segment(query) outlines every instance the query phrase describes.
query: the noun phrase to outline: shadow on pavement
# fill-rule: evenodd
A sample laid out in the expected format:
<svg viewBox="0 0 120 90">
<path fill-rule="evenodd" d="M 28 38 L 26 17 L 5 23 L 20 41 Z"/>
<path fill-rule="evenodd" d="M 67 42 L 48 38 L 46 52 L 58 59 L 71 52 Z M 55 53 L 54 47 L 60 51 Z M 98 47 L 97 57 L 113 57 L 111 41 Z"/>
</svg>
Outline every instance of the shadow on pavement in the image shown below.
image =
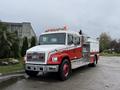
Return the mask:
<svg viewBox="0 0 120 90">
<path fill-rule="evenodd" d="M 26 78 L 24 76 L 21 76 L 17 77 L 13 77 L 7 80 L 0 83 L 0 90 L 2 90 L 2 89 L 7 87 L 15 83 L 20 80 Z"/>
<path fill-rule="evenodd" d="M 35 80 L 39 81 L 50 82 L 60 82 L 60 80 L 58 76 L 57 77 L 57 73 L 46 73 L 46 74 L 35 76 L 37 77 L 29 77 L 29 76 L 25 79 L 27 80 L 37 81 Z M 87 71 L 91 69 L 92 68 L 94 67 L 88 67 L 88 65 L 87 65 L 73 70 L 72 69 L 72 73 L 71 78 L 74 78 L 78 73 L 82 73 Z"/>
<path fill-rule="evenodd" d="M 2 90 L 2 89 L 14 84 L 15 83 L 19 81 L 24 79 L 28 82 L 31 81 L 29 82 L 39 81 L 51 83 L 49 82 L 53 83 L 52 82 L 54 83 L 55 81 L 55 83 L 60 82 L 59 77 L 58 79 L 57 73 L 47 73 L 43 75 L 39 75 L 35 77 L 30 77 L 25 74 L 24 76 L 16 77 L 12 78 L 1 83 L 0 84 L 0 90 Z M 89 71 L 89 70 L 93 69 L 93 68 L 86 66 L 85 66 L 72 70 L 72 74 L 70 79 L 67 80 L 70 80 L 75 77 L 79 74 Z"/>
</svg>

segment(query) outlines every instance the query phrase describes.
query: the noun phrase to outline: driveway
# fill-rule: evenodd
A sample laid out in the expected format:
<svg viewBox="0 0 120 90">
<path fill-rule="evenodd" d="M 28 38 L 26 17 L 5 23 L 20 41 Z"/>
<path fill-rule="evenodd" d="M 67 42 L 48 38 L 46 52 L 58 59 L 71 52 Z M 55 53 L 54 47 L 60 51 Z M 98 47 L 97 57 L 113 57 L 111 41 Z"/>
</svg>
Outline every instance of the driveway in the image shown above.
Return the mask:
<svg viewBox="0 0 120 90">
<path fill-rule="evenodd" d="M 4 84 L 0 86 L 0 90 L 120 90 L 120 57 L 100 57 L 100 59 L 98 65 L 95 67 L 90 67 L 86 66 L 78 68 L 79 69 L 73 70 L 73 72 L 71 78 L 69 80 L 62 82 L 64 81 L 59 81 L 56 75 L 57 74 L 47 74 L 43 77 L 44 76 L 33 77 L 35 78 L 30 78 L 25 75 L 25 78 L 18 78 L 18 79 L 7 82 Z"/>
</svg>

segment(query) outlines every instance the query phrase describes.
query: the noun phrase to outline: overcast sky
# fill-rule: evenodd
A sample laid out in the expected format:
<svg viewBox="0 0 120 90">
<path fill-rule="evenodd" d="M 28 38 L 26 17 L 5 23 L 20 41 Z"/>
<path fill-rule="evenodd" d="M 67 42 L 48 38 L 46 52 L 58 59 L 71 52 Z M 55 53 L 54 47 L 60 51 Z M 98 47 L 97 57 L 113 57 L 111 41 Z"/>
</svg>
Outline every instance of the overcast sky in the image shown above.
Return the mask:
<svg viewBox="0 0 120 90">
<path fill-rule="evenodd" d="M 88 34 L 88 35 L 96 38 L 97 37 L 102 33 L 100 32 L 106 32 L 110 34 L 113 38 L 120 38 L 120 0 L 0 0 L 0 18 L 2 21 L 15 22 L 31 22 L 34 30 L 35 30 L 36 34 L 38 35 L 46 30 L 46 29 L 51 28 L 61 27 L 65 25 L 66 25 L 70 28 L 69 29 L 77 31 L 80 29 L 82 29 L 84 33 Z"/>
</svg>

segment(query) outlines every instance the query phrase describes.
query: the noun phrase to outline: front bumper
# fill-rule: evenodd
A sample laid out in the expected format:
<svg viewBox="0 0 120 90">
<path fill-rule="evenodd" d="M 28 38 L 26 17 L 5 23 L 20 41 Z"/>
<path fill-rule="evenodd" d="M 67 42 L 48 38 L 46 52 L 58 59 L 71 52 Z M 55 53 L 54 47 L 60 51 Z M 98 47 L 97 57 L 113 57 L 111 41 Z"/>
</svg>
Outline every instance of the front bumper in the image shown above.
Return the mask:
<svg viewBox="0 0 120 90">
<path fill-rule="evenodd" d="M 58 72 L 59 66 L 60 65 L 46 65 L 32 64 L 25 64 L 25 70 L 33 71 L 46 72 Z"/>
</svg>

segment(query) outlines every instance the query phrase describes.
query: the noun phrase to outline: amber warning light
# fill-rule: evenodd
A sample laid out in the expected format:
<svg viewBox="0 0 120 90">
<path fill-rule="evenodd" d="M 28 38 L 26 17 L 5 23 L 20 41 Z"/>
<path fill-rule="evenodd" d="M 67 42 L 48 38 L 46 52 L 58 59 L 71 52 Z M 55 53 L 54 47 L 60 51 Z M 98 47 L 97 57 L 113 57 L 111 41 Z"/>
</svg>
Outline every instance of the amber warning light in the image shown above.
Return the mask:
<svg viewBox="0 0 120 90">
<path fill-rule="evenodd" d="M 56 31 L 67 30 L 67 26 L 62 27 L 64 28 L 59 28 L 49 29 L 44 32 L 51 32 Z"/>
</svg>

